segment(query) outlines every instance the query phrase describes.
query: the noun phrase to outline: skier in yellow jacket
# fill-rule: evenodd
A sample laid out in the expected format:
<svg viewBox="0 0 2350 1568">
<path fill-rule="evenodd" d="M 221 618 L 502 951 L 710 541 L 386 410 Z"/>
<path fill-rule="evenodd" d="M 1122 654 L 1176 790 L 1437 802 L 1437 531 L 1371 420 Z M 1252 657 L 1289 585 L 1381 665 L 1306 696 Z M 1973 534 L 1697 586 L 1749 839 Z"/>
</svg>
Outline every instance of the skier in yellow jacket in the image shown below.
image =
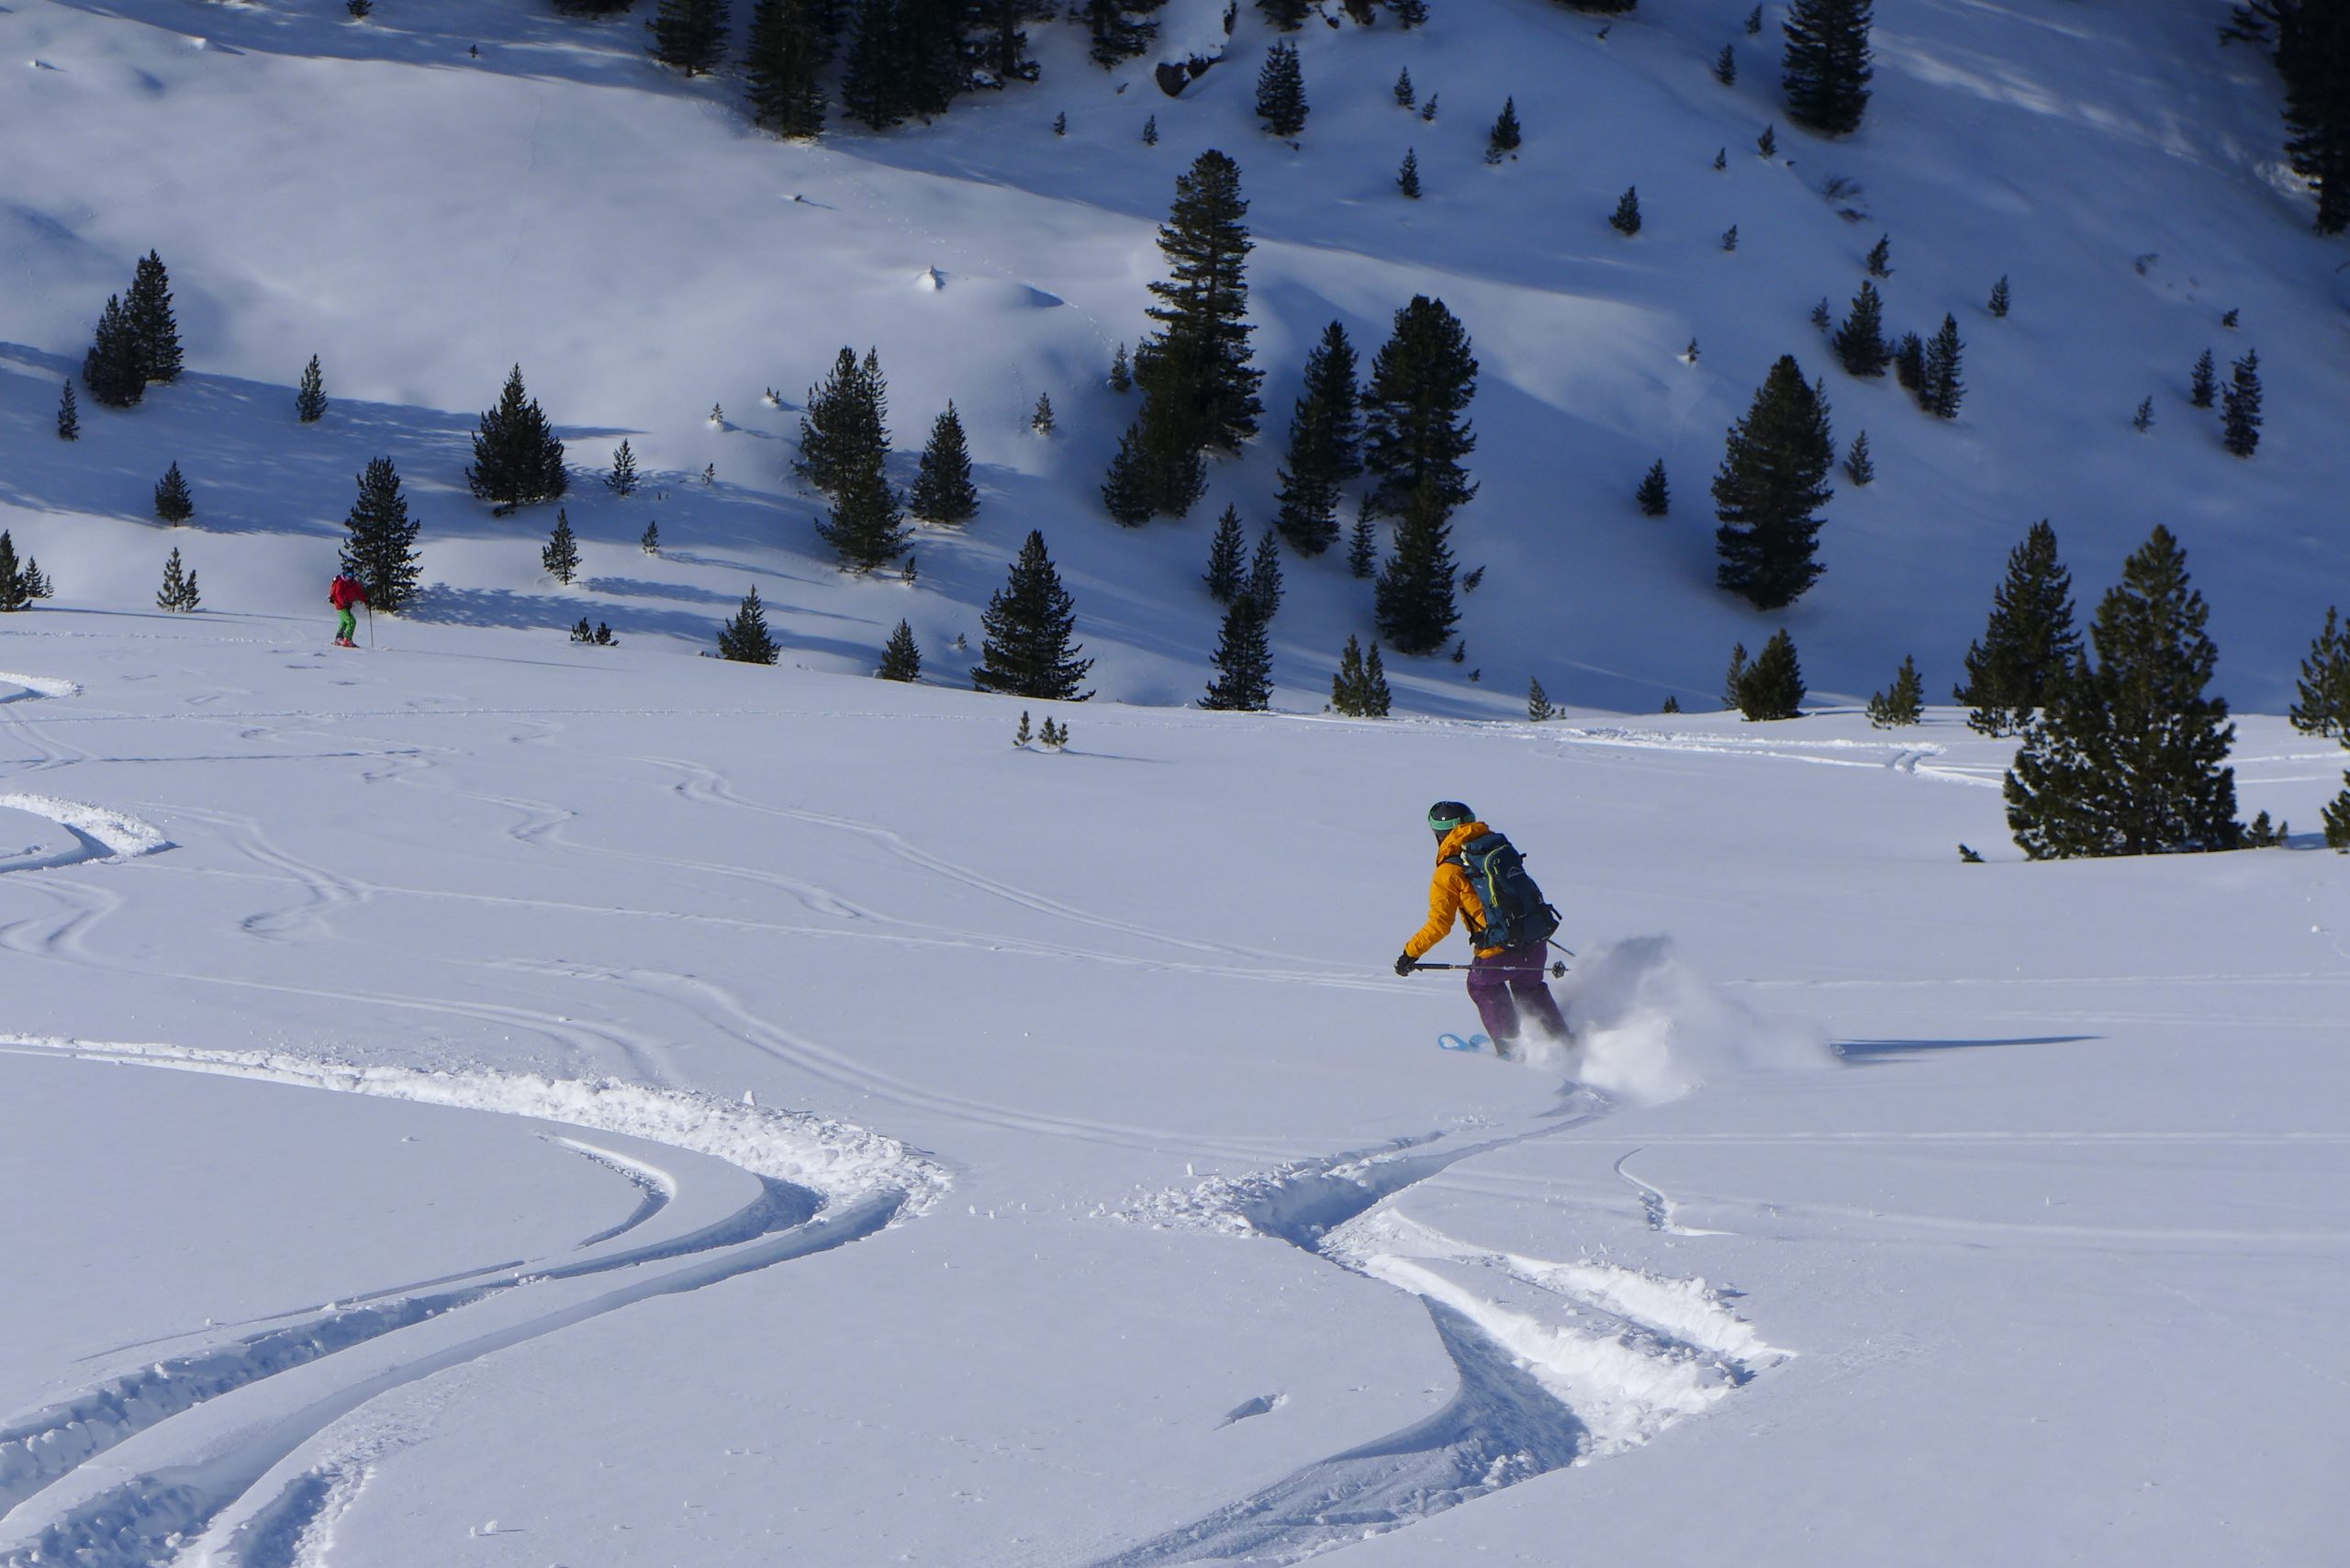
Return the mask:
<svg viewBox="0 0 2350 1568">
<path fill-rule="evenodd" d="M 1539 939 L 1511 946 L 1486 945 L 1487 913 L 1463 863 L 1461 848 L 1494 831 L 1461 802 L 1446 801 L 1432 806 L 1427 822 L 1438 842 L 1427 924 L 1408 940 L 1395 964 L 1397 975 L 1409 975 L 1420 958 L 1448 936 L 1457 918 L 1462 920 L 1476 951 L 1467 979 L 1467 989 L 1498 1055 L 1515 1056 L 1522 1028 L 1521 1009 L 1550 1039 L 1566 1040 L 1570 1032 L 1560 1008 L 1545 982 L 1546 940 Z"/>
</svg>

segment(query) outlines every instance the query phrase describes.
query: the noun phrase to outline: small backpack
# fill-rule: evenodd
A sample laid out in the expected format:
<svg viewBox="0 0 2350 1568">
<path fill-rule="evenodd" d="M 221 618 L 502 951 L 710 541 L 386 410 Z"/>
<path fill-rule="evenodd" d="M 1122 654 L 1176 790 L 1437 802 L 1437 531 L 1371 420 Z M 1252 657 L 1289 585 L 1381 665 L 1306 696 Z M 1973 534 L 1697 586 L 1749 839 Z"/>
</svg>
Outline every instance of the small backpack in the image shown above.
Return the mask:
<svg viewBox="0 0 2350 1568">
<path fill-rule="evenodd" d="M 1485 924 L 1477 939 L 1482 946 L 1514 948 L 1546 943 L 1562 924 L 1558 911 L 1545 901 L 1539 887 L 1526 868 L 1521 854 L 1499 833 L 1490 833 L 1463 844 L 1453 858 L 1461 867 L 1485 912 Z"/>
</svg>

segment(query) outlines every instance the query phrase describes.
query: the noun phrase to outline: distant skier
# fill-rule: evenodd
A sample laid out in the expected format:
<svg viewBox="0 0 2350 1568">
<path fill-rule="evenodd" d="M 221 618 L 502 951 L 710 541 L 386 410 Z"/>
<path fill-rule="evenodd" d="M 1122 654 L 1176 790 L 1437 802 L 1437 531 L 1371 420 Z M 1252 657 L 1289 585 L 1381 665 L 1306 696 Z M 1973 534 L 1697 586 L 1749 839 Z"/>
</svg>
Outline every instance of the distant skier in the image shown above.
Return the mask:
<svg viewBox="0 0 2350 1568">
<path fill-rule="evenodd" d="M 1448 936 L 1458 915 L 1476 948 L 1466 987 L 1499 1057 L 1516 1057 L 1521 1031 L 1521 1008 L 1551 1040 L 1569 1038 L 1567 1023 L 1544 980 L 1547 942 L 1560 925 L 1556 911 L 1544 902 L 1516 850 L 1460 801 L 1445 801 L 1431 807 L 1427 821 L 1438 841 L 1427 923 L 1408 940 L 1394 967 L 1399 977 L 1413 972 L 1419 958 Z"/>
<path fill-rule="evenodd" d="M 353 636 L 356 627 L 355 607 L 368 604 L 368 597 L 364 586 L 346 572 L 338 574 L 330 585 L 327 601 L 338 611 L 339 617 L 335 645 L 348 648 L 356 647 Z"/>
</svg>

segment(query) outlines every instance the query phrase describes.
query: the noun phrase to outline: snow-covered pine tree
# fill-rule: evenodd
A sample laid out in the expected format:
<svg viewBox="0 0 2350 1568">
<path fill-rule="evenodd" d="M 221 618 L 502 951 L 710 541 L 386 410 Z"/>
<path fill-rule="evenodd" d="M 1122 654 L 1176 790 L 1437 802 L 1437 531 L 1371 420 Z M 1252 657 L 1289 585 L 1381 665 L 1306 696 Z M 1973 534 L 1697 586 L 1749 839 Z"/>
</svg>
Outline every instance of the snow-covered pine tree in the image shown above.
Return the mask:
<svg viewBox="0 0 2350 1568">
<path fill-rule="evenodd" d="M 167 272 L 158 253 L 152 251 L 137 263 L 133 283 L 126 300 L 126 315 L 132 334 L 141 377 L 149 383 L 168 384 L 179 378 L 183 369 L 182 348 L 176 325 Z"/>
<path fill-rule="evenodd" d="M 1558 711 L 1549 700 L 1539 678 L 1529 678 L 1528 709 L 1529 721 L 1538 722 L 1548 722 L 1557 716 Z"/>
<path fill-rule="evenodd" d="M 2232 364 L 2231 382 L 2221 390 L 2222 411 L 2222 444 L 2232 454 L 2247 458 L 2254 454 L 2259 442 L 2262 420 L 2262 393 L 2256 352 L 2249 351 Z"/>
<path fill-rule="evenodd" d="M 1866 431 L 1858 431 L 1850 445 L 1842 467 L 1847 478 L 1856 487 L 1864 487 L 1873 482 L 1874 476 L 1873 459 L 1869 451 Z"/>
<path fill-rule="evenodd" d="M 1268 625 L 1277 616 L 1281 602 L 1283 588 L 1279 543 L 1275 530 L 1268 528 L 1262 535 L 1252 558 L 1248 577 L 1239 594 L 1257 599 Z"/>
<path fill-rule="evenodd" d="M 952 400 L 936 419 L 921 457 L 917 476 L 908 499 L 912 515 L 938 525 L 959 526 L 976 515 L 979 502 L 964 430 Z"/>
<path fill-rule="evenodd" d="M 823 14 L 831 9 L 829 0 L 755 0 L 745 40 L 744 68 L 745 89 L 755 122 L 764 129 L 787 138 L 813 139 L 822 130 L 826 105 L 818 78 L 828 46 Z"/>
<path fill-rule="evenodd" d="M 2288 712 L 2294 729 L 2305 734 L 2336 736 L 2350 746 L 2350 631 L 2341 624 L 2338 609 L 2330 606 L 2322 633 L 2313 640 L 2308 655 L 2301 661 L 2296 700 Z"/>
<path fill-rule="evenodd" d="M 327 410 L 329 402 L 323 387 L 322 371 L 319 355 L 312 354 L 300 377 L 296 405 L 298 422 L 308 423 L 319 421 Z"/>
<path fill-rule="evenodd" d="M 605 479 L 608 488 L 615 495 L 623 498 L 632 496 L 639 485 L 638 466 L 630 443 L 625 438 L 613 453 L 610 469 Z"/>
<path fill-rule="evenodd" d="M 1284 140 L 1297 137 L 1304 127 L 1310 107 L 1305 95 L 1302 71 L 1295 45 L 1286 40 L 1276 41 L 1269 50 L 1258 79 L 1254 109 L 1269 132 Z"/>
<path fill-rule="evenodd" d="M 194 516 L 195 510 L 190 488 L 174 460 L 156 486 L 153 494 L 154 511 L 157 518 L 167 524 L 177 525 L 186 522 Z"/>
<path fill-rule="evenodd" d="M 339 569 L 365 586 L 371 608 L 396 615 L 414 599 L 420 574 L 420 558 L 416 547 L 420 525 L 410 518 L 398 475 L 389 456 L 372 459 L 356 481 L 356 499 L 346 519 L 346 538 L 341 549 Z"/>
<path fill-rule="evenodd" d="M 77 403 L 71 379 L 62 383 L 62 390 L 56 419 L 56 428 L 59 438 L 67 441 L 78 440 L 80 430 Z"/>
<path fill-rule="evenodd" d="M 1923 718 L 1923 687 L 1912 655 L 1906 655 L 1889 690 L 1873 694 L 1865 709 L 1873 727 L 1891 728 L 1918 724 Z"/>
<path fill-rule="evenodd" d="M 1817 514 L 1834 492 L 1824 483 L 1835 458 L 1826 403 L 1790 354 L 1777 360 L 1746 415 L 1728 432 L 1725 455 L 1712 487 L 1718 515 L 1718 585 L 1764 610 L 1779 609 L 1802 597 L 1822 570 L 1815 559 L 1816 536 L 1823 520 Z"/>
<path fill-rule="evenodd" d="M 1790 0 L 1783 28 L 1785 39 L 1782 84 L 1796 122 L 1826 136 L 1841 136 L 1858 129 L 1870 97 L 1872 0 Z"/>
<path fill-rule="evenodd" d="M 1221 517 L 1213 538 L 1204 581 L 1213 599 L 1220 604 L 1228 604 L 1247 587 L 1246 541 L 1237 507 L 1227 506 Z"/>
<path fill-rule="evenodd" d="M 2056 534 L 2044 518 L 2032 525 L 2025 540 L 2009 554 L 2006 577 L 1997 589 L 1984 638 L 1971 644 L 1964 660 L 1965 681 L 1953 689 L 1953 700 L 1970 708 L 1969 728 L 1995 737 L 2021 731 L 2080 656 L 2081 644 L 2075 624 L 2070 576 L 2059 559 Z"/>
<path fill-rule="evenodd" d="M 769 665 L 777 664 L 780 651 L 767 626 L 757 590 L 753 586 L 741 602 L 736 614 L 720 627 L 717 639 L 719 658 L 729 661 Z"/>
<path fill-rule="evenodd" d="M 1464 411 L 1474 396 L 1479 367 L 1464 328 L 1440 301 L 1416 296 L 1395 314 L 1392 337 L 1374 356 L 1370 381 L 1362 396 L 1363 427 L 1362 464 L 1375 481 L 1371 510 L 1393 515 L 1408 510 L 1426 488 L 1441 521 L 1477 493 L 1461 462 L 1477 445 Z M 1391 635 L 1388 640 L 1407 653 L 1425 649 Z"/>
<path fill-rule="evenodd" d="M 133 408 L 144 398 L 145 379 L 138 342 L 119 297 L 110 297 L 100 317 L 82 370 L 83 382 L 94 398 L 104 407 Z"/>
<path fill-rule="evenodd" d="M 560 584 L 569 586 L 577 571 L 581 559 L 574 532 L 568 522 L 566 510 L 560 508 L 548 542 L 542 551 L 542 567 Z"/>
<path fill-rule="evenodd" d="M 1008 575 L 1005 588 L 994 594 L 982 616 L 982 661 L 972 676 L 975 689 L 1041 700 L 1085 700 L 1093 693 L 1078 690 L 1093 661 L 1076 657 L 1082 649 L 1071 641 L 1074 624 L 1073 600 L 1061 583 L 1040 531 L 1031 531 Z"/>
<path fill-rule="evenodd" d="M 1342 483 L 1361 474 L 1360 405 L 1356 381 L 1357 357 L 1341 324 L 1333 320 L 1307 359 L 1302 390 L 1290 422 L 1287 455 L 1281 470 L 1276 526 L 1300 554 L 1310 558 L 1328 548 L 1339 536 L 1337 514 Z"/>
<path fill-rule="evenodd" d="M 1963 346 L 1953 316 L 1946 313 L 1944 324 L 1925 346 L 1917 397 L 1919 406 L 1931 415 L 1943 420 L 1955 419 L 1965 389 L 1960 375 Z"/>
<path fill-rule="evenodd" d="M 1637 235 L 1642 225 L 1642 217 L 1637 195 L 1637 187 L 1628 187 L 1621 197 L 1609 219 L 1610 226 L 1628 237 Z"/>
<path fill-rule="evenodd" d="M 910 683 L 919 681 L 922 663 L 919 648 L 908 622 L 902 618 L 887 642 L 877 674 L 879 678 Z"/>
<path fill-rule="evenodd" d="M 497 406 L 482 414 L 474 441 L 474 462 L 466 473 L 472 494 L 508 509 L 561 498 L 568 483 L 564 465 L 564 447 L 536 400 L 528 397 L 519 364 L 510 372 Z"/>
<path fill-rule="evenodd" d="M 2213 352 L 2207 348 L 2199 355 L 2192 370 L 2190 384 L 2190 403 L 2194 408 L 2206 409 L 2213 406 L 2216 388 Z"/>
<path fill-rule="evenodd" d="M 1768 640 L 1760 655 L 1746 667 L 1738 683 L 1738 708 L 1747 722 L 1771 722 L 1799 718 L 1801 704 L 1807 693 L 1796 648 L 1785 628 L 1781 628 Z"/>
<path fill-rule="evenodd" d="M 191 612 L 200 608 L 200 597 L 193 574 L 185 571 L 179 548 L 173 547 L 163 566 L 161 587 L 155 599 L 157 609 L 170 612 Z"/>
<path fill-rule="evenodd" d="M 2019 846 L 2034 859 L 2235 848 L 2240 841 L 2232 769 L 2224 766 L 2234 734 L 2224 700 L 2205 695 L 2217 655 L 2204 630 L 2209 610 L 2189 583 L 2183 549 L 2159 524 L 2101 602 L 2091 632 L 2097 660 L 2080 659 L 2050 694 L 2046 707 L 2030 724 L 2004 785 L 2009 824 Z"/>
<path fill-rule="evenodd" d="M 1652 465 L 1637 489 L 1635 498 L 1643 514 L 1651 517 L 1666 516 L 1669 511 L 1669 490 L 1663 460 L 1660 457 Z"/>
<path fill-rule="evenodd" d="M 1218 673 L 1198 705 L 1211 711 L 1262 711 L 1268 708 L 1272 686 L 1268 611 L 1264 601 L 1254 592 L 1243 592 L 1235 598 L 1225 611 L 1212 663 Z"/>
<path fill-rule="evenodd" d="M 860 465 L 848 474 L 837 491 L 827 519 L 816 524 L 819 535 L 834 549 L 844 566 L 855 573 L 868 573 L 901 555 L 912 534 L 903 521 L 898 498 L 889 484 L 878 462 Z"/>
<path fill-rule="evenodd" d="M 1830 343 L 1848 374 L 1860 377 L 1880 377 L 1891 357 L 1882 332 L 1882 299 L 1871 281 L 1863 278 L 1847 318 L 1836 331 Z"/>
<path fill-rule="evenodd" d="M 1416 148 L 1408 148 L 1396 177 L 1396 184 L 1402 195 L 1408 199 L 1420 200 L 1422 189 L 1416 157 Z"/>
<path fill-rule="evenodd" d="M 712 72 L 723 58 L 729 25 L 727 0 L 660 0 L 655 14 L 646 25 L 654 39 L 650 50 L 663 63 L 691 76 Z"/>
<path fill-rule="evenodd" d="M 1395 529 L 1395 548 L 1382 570 L 1375 590 L 1375 618 L 1382 638 L 1407 655 L 1423 655 L 1436 652 L 1449 638 L 1459 616 L 1455 592 L 1455 562 L 1449 546 L 1449 511 L 1438 477 L 1433 475 L 1423 480 L 1404 506 Z"/>
<path fill-rule="evenodd" d="M 1514 96 L 1508 96 L 1489 132 L 1487 162 L 1497 162 L 1504 156 L 1517 150 L 1522 143 L 1522 130 L 1514 106 Z"/>
<path fill-rule="evenodd" d="M 1996 319 L 2006 319 L 2011 308 L 2011 293 L 2008 274 L 2001 274 L 1993 286 L 1987 301 L 1987 308 L 1990 315 Z"/>
</svg>

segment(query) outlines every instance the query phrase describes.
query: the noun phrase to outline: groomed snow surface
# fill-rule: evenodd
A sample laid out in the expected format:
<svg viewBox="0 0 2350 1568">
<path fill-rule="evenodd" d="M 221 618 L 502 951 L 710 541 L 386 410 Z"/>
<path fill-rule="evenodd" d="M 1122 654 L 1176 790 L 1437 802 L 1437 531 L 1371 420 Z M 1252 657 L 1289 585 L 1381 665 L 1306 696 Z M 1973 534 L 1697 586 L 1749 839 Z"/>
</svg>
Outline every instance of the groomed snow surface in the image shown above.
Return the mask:
<svg viewBox="0 0 2350 1568">
<path fill-rule="evenodd" d="M 1311 25 L 1300 36 L 1314 117 L 1296 151 L 1258 131 L 1247 105 L 1269 32 L 1246 6 L 1224 62 L 1175 101 L 1038 24 L 1045 78 L 893 134 L 784 147 L 743 124 L 733 79 L 683 83 L 645 63 L 638 27 L 451 0 L 383 0 L 364 25 L 327 0 L 8 0 L 1 14 L 0 190 L 0 519 L 59 597 L 0 622 L 0 1568 L 1099 1567 L 1197 1562 L 1918 1564 L 2319 1564 L 2337 1555 L 2350 1231 L 2350 884 L 2311 834 L 2345 755 L 2272 717 L 2349 566 L 2335 438 L 2350 377 L 2329 325 L 2350 284 L 2278 161 L 2274 73 L 2210 37 L 2226 7 L 2040 0 L 1885 6 L 1870 126 L 1832 147 L 1787 128 L 1743 1 L 1647 7 L 1610 28 L 1538 0 L 1439 0 L 1424 33 Z M 2051 515 L 2087 608 L 2155 521 L 2185 539 L 2237 705 L 2241 804 L 2296 826 L 2286 851 L 2032 867 L 2009 845 L 1997 785 L 2010 754 L 1939 708 L 1917 729 L 1873 732 L 1856 706 L 1909 652 L 1945 693 L 2011 544 Z M 1461 515 L 1466 658 L 1390 661 L 1399 718 L 1353 723 L 1320 712 L 1332 663 L 1369 600 L 1336 557 L 1287 562 L 1271 716 L 1197 712 L 1217 612 L 1196 580 L 1224 504 L 1262 526 L 1304 351 L 1335 316 L 1369 355 L 1412 293 L 1440 294 L 1477 340 L 1480 497 Z M 1092 494 L 1130 404 L 1102 384 L 1112 348 L 1139 336 L 1172 175 L 1210 145 L 1243 164 L 1268 427 L 1188 521 L 1116 530 Z M 1793 350 L 1876 453 L 1878 484 L 1831 504 L 1822 584 L 1789 614 L 1818 711 L 1768 726 L 1710 711 L 1728 648 L 1777 626 L 1715 592 L 1704 478 L 1772 359 Z M 1425 905 L 1427 802 L 1454 797 L 1509 832 L 1565 913 L 1575 1047 L 1515 1063 L 1435 1048 L 1475 1022 L 1455 976 L 1389 973 Z M 789 473 L 798 398 L 844 341 L 881 351 L 900 466 L 949 397 L 968 425 L 985 503 L 968 531 L 922 534 L 916 583 L 840 577 Z M 1031 526 L 1064 566 L 1101 699 L 1038 706 L 964 690 L 980 609 Z M 518 359 L 570 443 L 584 576 L 564 589 L 537 571 L 548 509 L 498 520 L 462 491 L 474 415 Z M 1890 326 L 1962 321 L 1970 397 L 1953 426 L 1831 368 L 1805 313 L 1849 298 L 1877 233 L 1893 235 Z M 190 375 L 59 442 L 50 420 L 99 307 L 151 245 L 171 263 Z M 391 454 L 425 528 L 423 601 L 331 650 L 322 597 L 355 472 Z M 2271 418 L 2255 460 L 2227 457 L 2183 384 L 2204 347 L 2260 350 Z M 693 657 L 754 584 L 788 649 L 772 670 Z M 930 685 L 867 678 L 901 615 L 921 638 Z M 157 530 L 147 498 L 173 460 L 196 490 L 196 527 Z M 150 608 L 171 548 L 201 574 L 200 615 Z M 1220 4 L 1175 0 L 1169 48 L 1220 43 Z M 1518 159 L 1485 168 L 1483 133 L 1506 93 L 1528 128 Z M 649 476 L 625 502 L 591 474 L 626 437 Z M 318 352 L 334 408 L 296 425 L 291 382 Z M 1010 745 L 1023 707 L 1073 728 L 1061 754 Z M 1661 454 L 1676 500 L 1657 521 L 1629 497 Z M 1649 227 L 1623 242 L 1604 216 L 1636 183 Z M 1406 64 L 1438 119 L 1395 109 L 1387 86 Z M 1572 713 L 1522 722 L 1529 676 Z M 1428 196 L 1393 191 L 1412 145 Z M 584 614 L 622 645 L 570 644 Z"/>
</svg>

